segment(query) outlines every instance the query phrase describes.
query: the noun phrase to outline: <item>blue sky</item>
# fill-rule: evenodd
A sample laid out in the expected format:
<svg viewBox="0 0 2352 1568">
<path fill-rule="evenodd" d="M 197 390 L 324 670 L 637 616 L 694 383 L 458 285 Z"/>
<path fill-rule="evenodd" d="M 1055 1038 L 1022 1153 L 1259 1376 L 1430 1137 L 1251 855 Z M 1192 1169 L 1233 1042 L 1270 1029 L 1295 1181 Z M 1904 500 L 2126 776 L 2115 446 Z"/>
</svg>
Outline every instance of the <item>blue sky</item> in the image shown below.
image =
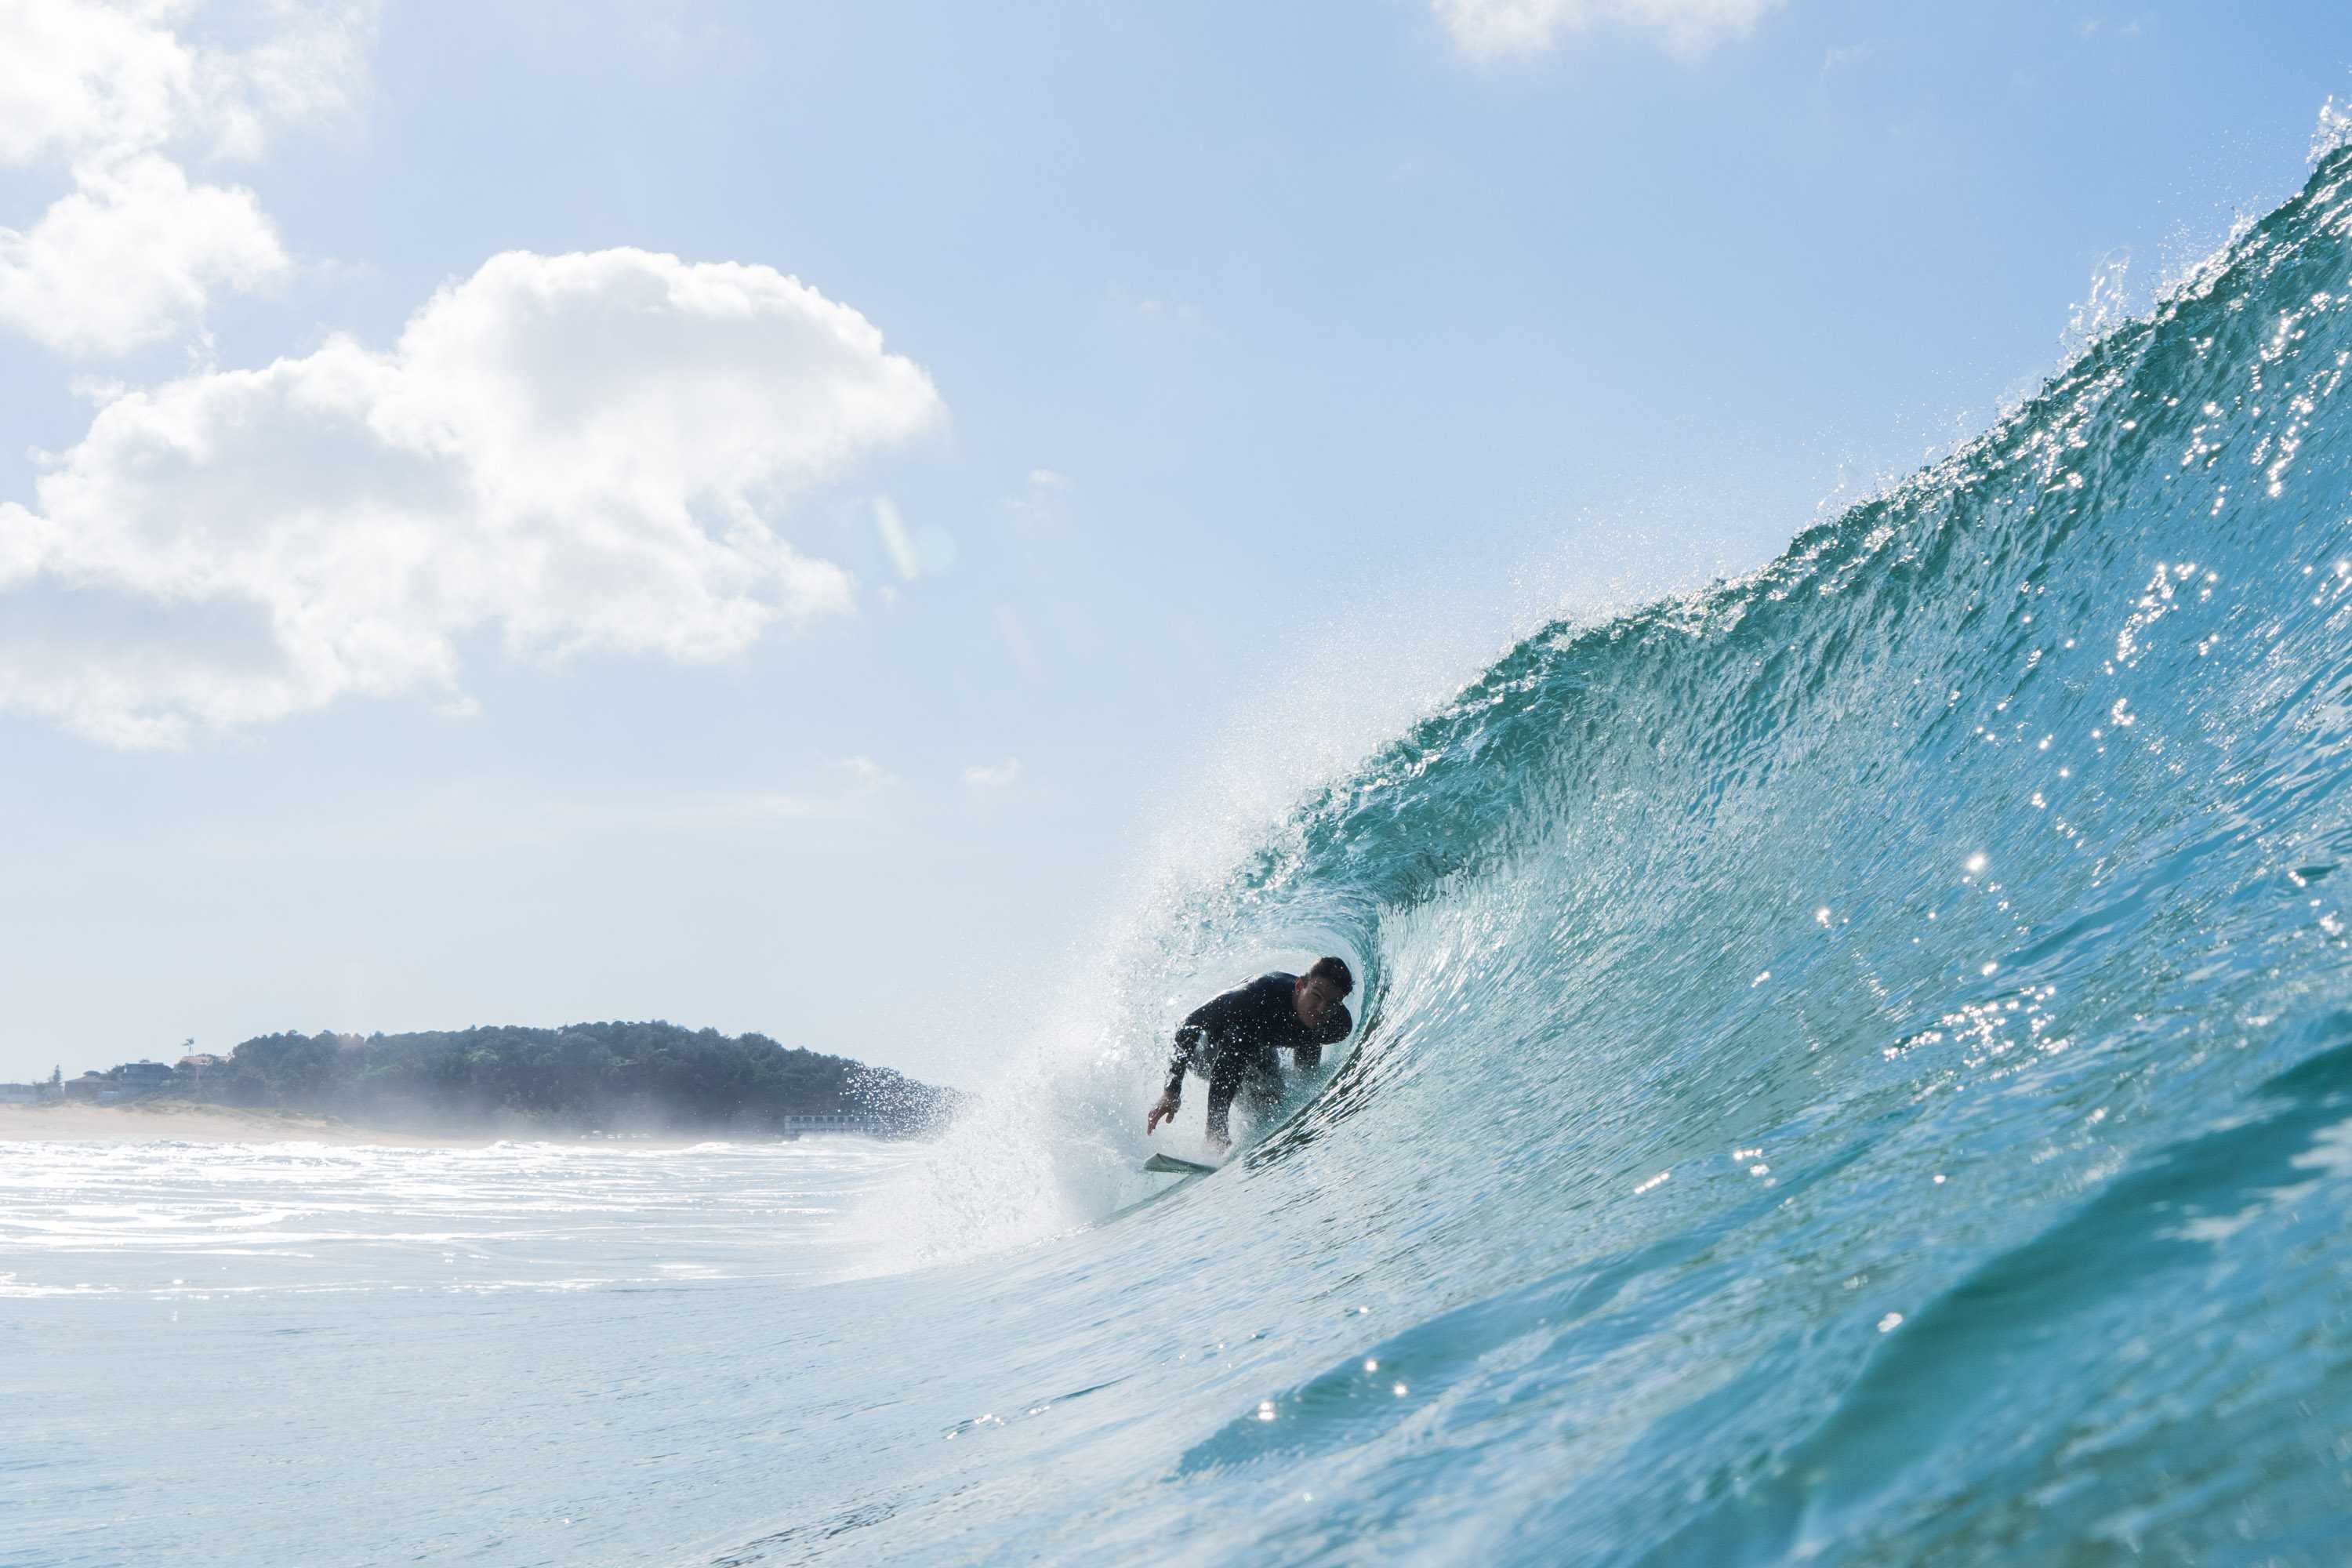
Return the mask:
<svg viewBox="0 0 2352 1568">
<path fill-rule="evenodd" d="M 984 1079 L 1170 844 L 1220 837 L 1390 725 L 1545 611 L 1655 591 L 1762 561 L 1813 514 L 1982 426 L 2053 366 L 2101 277 L 2135 302 L 2299 184 L 2322 103 L 2352 95 L 2352 17 L 2326 5 L 1885 6 L 1787 0 L 1372 0 L 1289 6 L 855 4 L 126 5 L 36 0 L 0 26 L 0 813 L 11 895 L 0 908 L 0 1077 L 227 1045 L 271 1028 L 371 1030 L 647 1016 L 766 1033 L 968 1084 Z"/>
</svg>

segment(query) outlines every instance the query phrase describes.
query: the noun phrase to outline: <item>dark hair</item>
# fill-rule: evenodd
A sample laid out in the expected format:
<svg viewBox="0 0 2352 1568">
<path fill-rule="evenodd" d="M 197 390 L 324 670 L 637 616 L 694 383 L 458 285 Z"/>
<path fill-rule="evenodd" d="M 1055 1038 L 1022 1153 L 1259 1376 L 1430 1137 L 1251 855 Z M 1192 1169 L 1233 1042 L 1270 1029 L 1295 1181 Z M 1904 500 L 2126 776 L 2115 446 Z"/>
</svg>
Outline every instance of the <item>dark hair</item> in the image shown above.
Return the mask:
<svg viewBox="0 0 2352 1568">
<path fill-rule="evenodd" d="M 1339 994 L 1343 997 L 1351 993 L 1354 987 L 1353 974 L 1345 961 L 1336 956 L 1325 956 L 1318 959 L 1308 972 L 1308 978 L 1325 980 L 1336 986 Z"/>
</svg>

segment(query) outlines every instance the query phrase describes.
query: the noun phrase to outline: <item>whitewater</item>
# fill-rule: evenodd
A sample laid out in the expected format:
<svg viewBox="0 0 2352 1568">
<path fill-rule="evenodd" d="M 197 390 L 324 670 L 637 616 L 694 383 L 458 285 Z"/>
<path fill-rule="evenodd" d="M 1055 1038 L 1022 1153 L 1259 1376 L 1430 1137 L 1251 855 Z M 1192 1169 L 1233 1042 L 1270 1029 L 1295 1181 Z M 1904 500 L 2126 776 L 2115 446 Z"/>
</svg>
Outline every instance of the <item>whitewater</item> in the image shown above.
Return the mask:
<svg viewBox="0 0 2352 1568">
<path fill-rule="evenodd" d="M 1965 448 L 1802 535 L 1767 569 L 1618 617 L 1542 626 L 1428 715 L 1309 795 L 1215 873 L 1151 900 L 1103 963 L 1107 1000 L 1045 1040 L 937 1145 L 328 1152 L 343 1176 L 250 1168 L 271 1154 L 13 1145 L 1 1258 L 1 1559 L 10 1563 L 1236 1563 L 2322 1564 L 2341 1561 L 2352 1463 L 2352 987 L 2341 872 L 2352 831 L 2352 152 L 2336 151 L 2289 200 Z M 1350 959 L 1361 1028 L 1333 1068 L 1216 1176 L 1178 1186 L 1141 1175 L 1143 1111 L 1172 1023 L 1222 984 L 1323 951 Z"/>
</svg>

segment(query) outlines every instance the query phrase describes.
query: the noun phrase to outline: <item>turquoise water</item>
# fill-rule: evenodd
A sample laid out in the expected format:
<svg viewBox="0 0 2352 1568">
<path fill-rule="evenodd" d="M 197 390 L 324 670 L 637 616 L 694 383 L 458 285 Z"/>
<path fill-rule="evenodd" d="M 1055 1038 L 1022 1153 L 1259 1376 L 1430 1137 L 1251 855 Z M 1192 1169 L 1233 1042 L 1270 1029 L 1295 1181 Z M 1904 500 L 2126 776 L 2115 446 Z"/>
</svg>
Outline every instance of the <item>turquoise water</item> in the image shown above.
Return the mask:
<svg viewBox="0 0 2352 1568">
<path fill-rule="evenodd" d="M 0 1559 L 46 1563 L 1226 1563 L 2324 1564 L 2343 1560 L 2352 1458 L 2352 986 L 2340 867 L 2352 849 L 2352 153 L 2333 154 L 2304 191 L 1972 446 L 1819 529 L 1757 575 L 1602 624 L 1549 626 L 1269 831 L 1236 867 L 1155 892 L 1105 965 L 1106 984 L 934 1149 L 668 1152 L 618 1176 L 559 1151 L 536 1173 L 440 1173 L 376 1154 L 360 1219 L 301 1223 L 311 1258 L 227 1262 L 211 1300 L 184 1300 L 193 1173 L 56 1178 L 129 1227 L 167 1212 L 174 1240 L 11 1235 L 0 1394 L 32 1415 L 0 1466 Z M 1176 1187 L 1139 1174 L 1142 1113 L 1169 1026 L 1210 990 L 1271 963 L 1328 949 L 1357 962 L 1362 1031 L 1328 1079 L 1219 1175 Z M 431 1249 L 467 1193 L 495 1219 L 548 1190 L 581 1193 L 583 1215 L 461 1269 Z M 254 1191 L 302 1215 L 323 1180 L 281 1171 Z M 814 1225 L 708 1212 L 748 1193 Z M 1173 1147 L 1198 1138 L 1198 1087 Z"/>
<path fill-rule="evenodd" d="M 2352 155 L 2342 154 L 2147 316 L 2105 336 L 1986 437 L 1796 542 L 1756 576 L 1597 626 L 1549 626 L 1298 812 L 1237 870 L 1161 919 L 1108 1048 L 1027 1088 L 1060 1105 L 1052 1161 L 1003 1156 L 1014 1179 L 949 1215 L 936 1246 L 1029 1206 L 1068 1216 L 1140 1151 L 1139 1072 L 1182 1004 L 1276 952 L 1343 951 L 1367 977 L 1360 1042 L 1323 1089 L 1230 1170 L 1118 1220 L 1003 1255 L 828 1292 L 793 1501 L 713 1562 L 1225 1562 L 2326 1563 L 2345 1559 L 2352 1460 L 2352 988 L 2339 869 L 2352 841 Z M 915 1380 L 884 1394 L 866 1374 L 877 1342 Z"/>
</svg>

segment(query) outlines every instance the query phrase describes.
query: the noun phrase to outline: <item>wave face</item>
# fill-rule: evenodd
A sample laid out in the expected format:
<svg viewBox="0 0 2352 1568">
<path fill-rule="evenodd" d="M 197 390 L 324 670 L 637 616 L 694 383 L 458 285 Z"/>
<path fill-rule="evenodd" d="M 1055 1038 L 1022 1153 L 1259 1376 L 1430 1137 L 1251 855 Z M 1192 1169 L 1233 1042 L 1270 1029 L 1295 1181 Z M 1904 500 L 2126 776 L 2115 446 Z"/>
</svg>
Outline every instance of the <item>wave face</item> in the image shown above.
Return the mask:
<svg viewBox="0 0 2352 1568">
<path fill-rule="evenodd" d="M 2352 154 L 2342 153 L 2148 315 L 2095 342 L 2030 403 L 1965 450 L 1807 534 L 1757 575 L 1596 626 L 1551 626 L 1297 813 L 1229 879 L 1157 934 L 1175 973 L 1335 946 L 1360 961 L 1361 1041 L 1322 1089 L 1228 1171 L 1137 1212 L 1020 1252 L 833 1289 L 805 1366 L 811 1423 L 849 1453 L 801 1452 L 803 1502 L 774 1531 L 717 1560 L 1458 1561 L 1632 1564 L 2334 1562 L 2340 1556 L 2352 1415 L 2352 983 L 2343 898 L 2352 885 Z M 1102 1058 L 1101 1169 L 1132 1169 L 1152 1053 L 1178 987 L 1158 975 Z M 887 1336 L 923 1380 L 884 1397 L 856 1368 Z"/>
</svg>

